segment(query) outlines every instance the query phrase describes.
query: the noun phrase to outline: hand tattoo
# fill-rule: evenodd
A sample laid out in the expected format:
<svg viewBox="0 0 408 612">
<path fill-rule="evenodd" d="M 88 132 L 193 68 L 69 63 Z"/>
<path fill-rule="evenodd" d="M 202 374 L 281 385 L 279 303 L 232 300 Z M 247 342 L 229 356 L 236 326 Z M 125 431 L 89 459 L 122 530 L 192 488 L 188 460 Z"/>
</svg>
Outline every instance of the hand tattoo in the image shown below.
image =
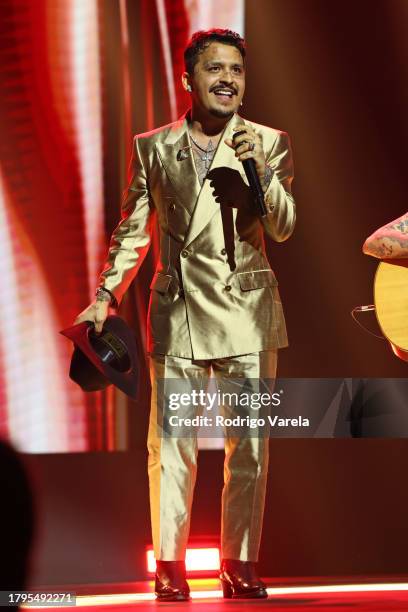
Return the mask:
<svg viewBox="0 0 408 612">
<path fill-rule="evenodd" d="M 266 164 L 264 175 L 262 179 L 262 188 L 265 193 L 272 179 L 273 175 L 273 171 L 271 167 L 267 165 Z"/>
</svg>

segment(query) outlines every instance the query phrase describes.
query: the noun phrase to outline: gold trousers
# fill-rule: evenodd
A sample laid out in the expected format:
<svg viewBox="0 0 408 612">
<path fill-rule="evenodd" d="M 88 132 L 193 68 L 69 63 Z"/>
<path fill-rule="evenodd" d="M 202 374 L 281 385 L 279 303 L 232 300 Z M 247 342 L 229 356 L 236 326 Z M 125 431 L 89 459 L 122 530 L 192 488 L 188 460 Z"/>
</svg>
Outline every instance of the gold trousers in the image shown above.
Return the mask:
<svg viewBox="0 0 408 612">
<path fill-rule="evenodd" d="M 154 551 L 156 560 L 184 560 L 189 533 L 191 510 L 197 470 L 197 437 L 164 437 L 161 427 L 160 416 L 163 381 L 183 379 L 188 384 L 205 389 L 212 370 L 220 388 L 224 379 L 244 378 L 253 380 L 274 379 L 276 375 L 277 350 L 268 350 L 257 353 L 211 360 L 193 360 L 166 355 L 150 355 L 150 370 L 152 394 L 148 440 L 148 466 L 151 520 Z M 262 528 L 269 455 L 269 437 L 243 437 L 237 438 L 225 437 L 224 485 L 222 494 L 221 549 L 222 558 L 235 559 L 245 561 L 257 561 Z M 199 408 L 192 406 L 190 416 L 200 414 Z"/>
</svg>

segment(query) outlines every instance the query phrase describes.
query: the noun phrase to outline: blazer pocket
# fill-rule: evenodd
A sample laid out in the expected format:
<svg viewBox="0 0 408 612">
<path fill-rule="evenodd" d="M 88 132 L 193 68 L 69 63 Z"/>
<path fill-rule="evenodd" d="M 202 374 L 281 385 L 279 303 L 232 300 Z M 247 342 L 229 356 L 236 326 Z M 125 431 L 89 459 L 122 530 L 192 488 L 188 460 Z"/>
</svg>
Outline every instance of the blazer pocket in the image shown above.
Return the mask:
<svg viewBox="0 0 408 612">
<path fill-rule="evenodd" d="M 241 290 L 246 291 L 260 288 L 277 286 L 278 282 L 273 271 L 271 270 L 258 270 L 256 271 L 251 271 L 239 273 L 237 274 Z"/>
<path fill-rule="evenodd" d="M 159 272 L 154 274 L 154 276 L 150 285 L 150 290 L 154 290 L 160 293 L 167 293 L 168 290 L 173 278 L 172 276 L 163 274 Z"/>
</svg>

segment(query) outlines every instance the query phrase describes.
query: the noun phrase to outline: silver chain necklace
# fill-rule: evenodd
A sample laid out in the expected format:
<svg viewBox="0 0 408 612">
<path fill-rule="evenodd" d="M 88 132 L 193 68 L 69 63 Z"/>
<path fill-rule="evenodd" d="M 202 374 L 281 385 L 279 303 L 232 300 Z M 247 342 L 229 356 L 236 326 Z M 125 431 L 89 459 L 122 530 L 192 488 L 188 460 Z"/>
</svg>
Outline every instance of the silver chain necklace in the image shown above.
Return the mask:
<svg viewBox="0 0 408 612">
<path fill-rule="evenodd" d="M 205 149 L 198 144 L 192 136 L 190 131 L 190 137 L 195 146 L 202 152 L 203 152 L 203 156 L 197 152 L 201 161 L 205 162 L 205 165 L 208 170 L 209 166 L 207 163 L 212 161 L 212 154 L 214 153 L 215 149 L 213 145 L 211 140 L 209 141 L 206 149 Z"/>
</svg>

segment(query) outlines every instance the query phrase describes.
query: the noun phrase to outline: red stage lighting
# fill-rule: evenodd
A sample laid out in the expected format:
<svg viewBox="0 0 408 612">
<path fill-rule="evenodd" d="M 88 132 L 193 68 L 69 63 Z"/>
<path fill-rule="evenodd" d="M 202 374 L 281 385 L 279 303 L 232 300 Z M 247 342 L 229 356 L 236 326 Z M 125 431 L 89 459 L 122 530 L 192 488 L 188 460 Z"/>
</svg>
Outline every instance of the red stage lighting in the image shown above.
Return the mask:
<svg viewBox="0 0 408 612">
<path fill-rule="evenodd" d="M 188 548 L 186 554 L 186 566 L 187 572 L 198 574 L 202 576 L 205 574 L 212 575 L 219 570 L 220 564 L 220 552 L 218 547 L 212 547 L 199 546 L 192 548 Z M 147 570 L 149 574 L 155 574 L 155 561 L 153 549 L 148 549 L 146 554 L 147 556 Z"/>
</svg>

